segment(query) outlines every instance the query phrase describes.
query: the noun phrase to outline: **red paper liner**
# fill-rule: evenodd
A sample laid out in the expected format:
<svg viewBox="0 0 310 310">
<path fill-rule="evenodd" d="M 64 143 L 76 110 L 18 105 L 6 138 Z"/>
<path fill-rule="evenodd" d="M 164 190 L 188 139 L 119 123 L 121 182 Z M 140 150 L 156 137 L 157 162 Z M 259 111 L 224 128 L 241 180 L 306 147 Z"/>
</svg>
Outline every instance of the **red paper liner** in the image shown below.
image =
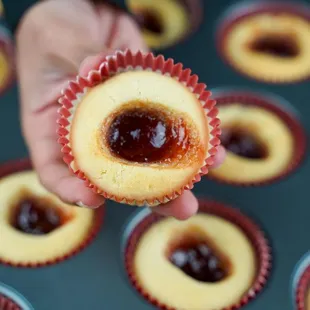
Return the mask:
<svg viewBox="0 0 310 310">
<path fill-rule="evenodd" d="M 200 200 L 199 203 L 199 213 L 206 213 L 220 217 L 232 223 L 241 229 L 245 233 L 252 244 L 255 250 L 257 258 L 257 274 L 252 286 L 242 298 L 239 302 L 227 308 L 220 310 L 236 310 L 241 308 L 257 297 L 264 287 L 268 279 L 271 270 L 272 262 L 271 249 L 261 229 L 249 218 L 244 215 L 238 210 L 214 201 Z M 127 240 L 125 251 L 125 267 L 130 281 L 134 288 L 149 302 L 160 309 L 167 310 L 178 310 L 162 303 L 149 293 L 145 291 L 138 281 L 135 276 L 134 259 L 135 250 L 143 234 L 148 230 L 150 226 L 164 218 L 164 217 L 153 213 L 152 212 L 138 223 L 129 236 Z"/>
<path fill-rule="evenodd" d="M 0 309 L 3 310 L 22 310 L 20 306 L 13 301 L 13 300 L 5 296 L 0 294 Z"/>
<path fill-rule="evenodd" d="M 0 28 L 0 53 L 3 53 L 6 59 L 8 67 L 9 67 L 9 72 L 5 80 L 1 83 L 0 84 L 0 95 L 6 91 L 13 83 L 15 76 L 14 50 L 13 45 L 13 44 L 9 36 L 6 32 L 6 31 Z"/>
<path fill-rule="evenodd" d="M 76 255 L 86 248 L 95 238 L 98 234 L 102 225 L 103 221 L 104 213 L 104 205 L 93 212 L 97 212 L 94 217 L 94 223 L 86 238 L 82 242 L 80 245 L 70 252 L 63 256 L 43 262 L 36 263 L 32 262 L 16 263 L 5 260 L 0 258 L 0 264 L 12 267 L 25 268 L 36 268 L 48 266 L 52 265 L 57 264 L 70 258 Z M 0 166 L 0 179 L 11 174 L 23 171 L 32 170 L 32 165 L 30 160 L 26 158 L 17 160 L 10 161 Z"/>
<path fill-rule="evenodd" d="M 231 91 L 225 92 L 225 91 L 213 96 L 217 102 L 218 107 L 219 106 L 227 105 L 237 103 L 244 105 L 250 105 L 260 107 L 276 114 L 287 126 L 291 132 L 295 143 L 294 146 L 294 152 L 293 157 L 289 166 L 279 174 L 267 179 L 253 182 L 242 182 L 223 179 L 213 174 L 209 174 L 207 178 L 226 184 L 240 186 L 262 186 L 271 184 L 284 179 L 300 166 L 305 155 L 307 140 L 306 134 L 302 126 L 297 118 L 295 118 L 294 114 L 283 107 L 277 99 L 251 92 L 237 92 Z"/>
<path fill-rule="evenodd" d="M 299 16 L 310 22 L 310 7 L 306 3 L 286 1 L 244 1 L 240 3 L 232 6 L 222 20 L 217 32 L 216 41 L 217 48 L 223 60 L 236 71 L 256 81 L 274 84 L 285 84 L 301 82 L 310 79 L 310 70 L 309 72 L 309 76 L 303 76 L 299 78 L 286 79 L 267 77 L 260 77 L 254 76 L 247 72 L 247 70 L 239 68 L 229 59 L 225 50 L 225 44 L 227 36 L 235 25 L 249 17 L 265 13 L 287 13 L 291 15 Z"/>
<path fill-rule="evenodd" d="M 218 146 L 220 142 L 219 138 L 220 132 L 219 126 L 220 122 L 216 116 L 218 112 L 215 106 L 215 100 L 210 100 L 211 91 L 206 91 L 206 85 L 198 82 L 198 75 L 191 75 L 191 69 L 184 69 L 181 63 L 174 64 L 172 59 L 165 60 L 162 55 L 155 56 L 151 53 L 144 54 L 141 52 L 133 53 L 129 50 L 124 52 L 118 51 L 113 55 L 108 57 L 101 64 L 98 70 L 94 70 L 90 71 L 87 78 L 78 76 L 75 81 L 70 81 L 68 87 L 63 91 L 63 95 L 59 100 L 61 107 L 59 111 L 60 118 L 58 120 L 58 133 L 59 137 L 58 142 L 62 147 L 63 159 L 76 176 L 85 181 L 86 186 L 90 188 L 96 193 L 101 195 L 108 199 L 131 205 L 147 205 L 152 206 L 165 203 L 178 197 L 186 190 L 192 189 L 195 183 L 200 181 L 202 176 L 208 173 L 208 168 L 213 165 Z M 82 93 L 85 87 L 93 87 L 105 81 L 119 72 L 128 69 L 128 71 L 138 67 L 142 70 L 150 70 L 160 72 L 165 75 L 169 75 L 187 87 L 200 101 L 205 111 L 208 122 L 210 135 L 208 155 L 203 166 L 191 182 L 181 188 L 177 191 L 161 197 L 157 197 L 153 199 L 137 200 L 124 197 L 118 197 L 99 188 L 88 179 L 82 170 L 72 168 L 75 159 L 69 142 L 70 120 L 74 107 L 78 103 L 74 102 L 78 95 Z"/>
<path fill-rule="evenodd" d="M 305 305 L 306 301 L 307 294 L 310 288 L 310 264 L 303 273 L 297 285 L 296 294 L 296 301 L 297 309 L 295 310 L 308 310 L 306 304 Z"/>
</svg>

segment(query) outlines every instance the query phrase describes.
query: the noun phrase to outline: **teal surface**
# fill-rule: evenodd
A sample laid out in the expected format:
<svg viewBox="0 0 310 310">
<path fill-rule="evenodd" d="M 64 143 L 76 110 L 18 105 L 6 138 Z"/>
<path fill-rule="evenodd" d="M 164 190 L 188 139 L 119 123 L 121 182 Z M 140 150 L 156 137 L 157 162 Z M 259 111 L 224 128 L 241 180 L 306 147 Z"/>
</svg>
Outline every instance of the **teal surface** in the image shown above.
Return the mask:
<svg viewBox="0 0 310 310">
<path fill-rule="evenodd" d="M 97 310 L 105 309 L 110 310 L 149 310 L 154 309 L 137 295 L 127 281 L 122 267 L 121 252 L 122 229 L 135 208 L 108 202 L 104 225 L 98 238 L 85 250 L 74 258 L 57 265 L 45 268 L 32 270 L 11 268 L 0 265 L 0 281 L 14 287 L 28 299 L 36 310 L 84 310 L 88 309 Z M 273 248 L 274 259 L 272 272 L 267 285 L 263 292 L 244 309 L 251 310 L 291 310 L 291 276 L 299 259 L 310 249 L 310 226 L 309 187 L 310 163 L 307 158 L 298 170 L 284 180 L 269 186 L 254 188 L 243 188 L 224 185 L 205 179 L 195 186 L 194 192 L 200 197 L 212 198 L 229 204 L 241 210 L 257 222 L 267 234 Z M 191 68 L 193 72 L 199 75 L 201 81 L 206 82 L 209 88 L 228 87 L 248 88 L 258 91 L 267 91 L 283 97 L 296 109 L 300 116 L 300 120 L 309 135 L 310 129 L 310 82 L 282 86 L 259 83 L 242 76 L 229 67 L 220 59 L 215 47 L 215 32 L 218 19 L 233 1 L 223 0 L 205 1 L 205 16 L 204 21 L 198 32 L 188 40 L 179 45 L 164 51 L 165 56 L 173 57 L 177 61 L 183 62 L 185 66 Z M 0 100 L 0 131 L 1 143 L 0 162 L 4 163 L 9 160 L 27 156 L 27 151 L 20 132 L 19 112 L 17 90 L 13 86 Z M 309 157 L 308 151 L 305 157 Z"/>
</svg>

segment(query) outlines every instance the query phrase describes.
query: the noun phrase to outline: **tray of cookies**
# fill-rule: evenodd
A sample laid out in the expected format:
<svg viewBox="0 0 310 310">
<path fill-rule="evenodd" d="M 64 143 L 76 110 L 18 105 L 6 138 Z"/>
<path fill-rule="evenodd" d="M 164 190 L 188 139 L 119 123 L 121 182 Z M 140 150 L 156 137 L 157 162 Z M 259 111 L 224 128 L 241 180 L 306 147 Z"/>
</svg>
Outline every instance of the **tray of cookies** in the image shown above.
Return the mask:
<svg viewBox="0 0 310 310">
<path fill-rule="evenodd" d="M 310 89 L 310 2 L 280 1 L 119 0 L 114 2 L 134 18 L 151 52 L 118 51 L 104 58 L 99 66 L 90 68 L 88 74 L 69 81 L 59 96 L 58 120 L 55 126 L 59 146 L 67 169 L 94 192 L 106 198 L 104 205 L 95 210 L 69 205 L 43 187 L 27 153 L 16 119 L 18 112 L 18 95 L 15 87 L 3 93 L 1 99 L 0 129 L 4 140 L 0 160 L 0 310 L 102 309 L 229 310 L 243 309 L 256 310 L 283 309 L 310 310 L 310 259 L 308 191 L 309 162 L 307 145 L 310 128 Z M 153 213 L 152 208 L 173 201 L 191 189 L 197 197 L 199 206 L 196 214 L 185 221 Z M 220 147 L 226 148 L 226 157 L 221 167 L 212 167 Z M 5 42 L 10 42 L 6 34 Z"/>
</svg>

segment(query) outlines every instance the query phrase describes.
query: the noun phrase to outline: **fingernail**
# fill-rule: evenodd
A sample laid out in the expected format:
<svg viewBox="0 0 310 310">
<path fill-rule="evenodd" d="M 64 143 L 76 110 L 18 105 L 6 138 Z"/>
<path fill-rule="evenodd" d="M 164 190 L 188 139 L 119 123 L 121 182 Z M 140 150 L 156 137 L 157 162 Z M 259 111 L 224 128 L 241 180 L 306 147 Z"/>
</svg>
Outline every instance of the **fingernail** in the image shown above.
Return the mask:
<svg viewBox="0 0 310 310">
<path fill-rule="evenodd" d="M 95 209 L 99 207 L 100 206 L 89 206 L 85 205 L 82 201 L 80 201 L 76 203 L 77 206 L 82 208 L 86 208 Z"/>
</svg>

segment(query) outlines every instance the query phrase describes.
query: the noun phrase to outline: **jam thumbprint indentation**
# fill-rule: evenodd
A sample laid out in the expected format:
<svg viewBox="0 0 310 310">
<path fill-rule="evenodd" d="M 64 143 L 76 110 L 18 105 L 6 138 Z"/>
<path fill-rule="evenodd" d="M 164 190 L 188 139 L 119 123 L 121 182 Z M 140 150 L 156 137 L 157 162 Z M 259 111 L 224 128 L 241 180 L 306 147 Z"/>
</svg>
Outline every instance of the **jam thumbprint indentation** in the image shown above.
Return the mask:
<svg viewBox="0 0 310 310">
<path fill-rule="evenodd" d="M 191 142 L 185 120 L 181 118 L 176 118 L 169 114 L 158 109 L 138 106 L 129 108 L 119 112 L 112 120 L 106 133 L 106 140 L 111 153 L 116 156 L 131 162 L 145 163 L 164 162 L 168 163 L 176 159 L 181 159 L 185 156 L 187 151 L 190 147 Z"/>
<path fill-rule="evenodd" d="M 161 34 L 165 31 L 164 30 L 163 24 L 161 20 L 157 15 L 157 14 L 149 10 L 143 10 L 136 12 L 135 17 L 135 18 L 137 22 L 141 28 L 149 31 L 156 34 Z"/>
<path fill-rule="evenodd" d="M 42 235 L 50 233 L 64 224 L 69 220 L 68 216 L 63 213 L 60 209 L 55 206 L 53 206 L 51 201 L 46 198 L 27 195 L 18 201 L 18 202 L 13 209 L 13 212 L 11 218 L 11 225 L 16 229 L 24 233 L 36 235 Z"/>
<path fill-rule="evenodd" d="M 223 280 L 229 275 L 230 271 L 229 262 L 223 255 L 219 255 L 218 252 L 212 242 L 196 229 L 194 229 L 187 233 L 176 242 L 173 243 L 169 249 L 168 254 L 168 258 L 170 262 L 192 278 L 200 282 L 215 283 Z M 196 230 L 196 233 L 192 232 Z"/>
<path fill-rule="evenodd" d="M 239 128 L 235 128 L 223 128 L 221 136 L 221 144 L 229 151 L 239 156 L 251 159 L 265 159 L 268 155 L 267 150 L 261 142 L 252 134 L 244 129 Z"/>
<path fill-rule="evenodd" d="M 269 54 L 273 56 L 284 58 L 293 58 L 298 56 L 299 52 L 299 47 L 297 42 L 294 36 L 290 35 L 274 34 L 265 34 L 257 37 L 250 45 L 250 49 L 256 52 L 260 53 Z"/>
</svg>

